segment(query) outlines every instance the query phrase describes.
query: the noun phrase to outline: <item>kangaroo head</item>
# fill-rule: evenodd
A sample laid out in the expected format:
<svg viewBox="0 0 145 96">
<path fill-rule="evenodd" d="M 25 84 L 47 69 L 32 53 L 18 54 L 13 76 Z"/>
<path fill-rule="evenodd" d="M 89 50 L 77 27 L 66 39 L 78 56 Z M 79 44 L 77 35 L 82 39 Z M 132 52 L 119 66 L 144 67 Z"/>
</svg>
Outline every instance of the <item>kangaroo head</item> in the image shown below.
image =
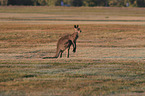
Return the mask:
<svg viewBox="0 0 145 96">
<path fill-rule="evenodd" d="M 75 32 L 81 33 L 82 32 L 80 28 L 79 29 L 79 25 L 74 25 Z"/>
</svg>

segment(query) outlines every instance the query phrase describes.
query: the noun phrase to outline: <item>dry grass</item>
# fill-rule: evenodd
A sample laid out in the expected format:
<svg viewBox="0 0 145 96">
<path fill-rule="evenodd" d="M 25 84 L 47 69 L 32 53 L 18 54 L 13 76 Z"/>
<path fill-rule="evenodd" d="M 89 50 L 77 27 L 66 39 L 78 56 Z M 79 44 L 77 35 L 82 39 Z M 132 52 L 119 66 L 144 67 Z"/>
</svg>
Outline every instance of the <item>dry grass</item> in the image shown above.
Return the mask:
<svg viewBox="0 0 145 96">
<path fill-rule="evenodd" d="M 5 96 L 54 96 L 58 95 L 63 96 L 109 96 L 144 96 L 145 94 L 145 77 L 144 73 L 145 55 L 145 39 L 144 14 L 145 16 L 144 8 L 105 8 L 101 7 L 97 8 L 96 7 L 92 8 L 84 7 L 77 8 L 67 7 L 24 7 L 12 6 L 10 7 L 0 7 L 0 68 L 0 95 Z M 55 59 L 42 59 L 43 56 L 52 56 L 55 54 L 56 44 L 58 39 L 65 34 L 72 33 L 74 32 L 73 25 L 75 24 L 80 24 L 82 31 L 77 42 L 77 51 L 74 55 L 71 51 L 70 54 L 70 59 L 66 58 L 66 53 L 63 54 L 63 58 Z"/>
<path fill-rule="evenodd" d="M 80 25 L 83 32 L 80 36 L 80 38 L 78 42 L 81 46 L 85 46 L 87 47 L 92 46 L 113 47 L 143 47 L 145 46 L 143 42 L 145 41 L 145 37 L 144 30 L 145 30 L 144 26 L 134 25 L 116 25 L 112 24 L 108 25 L 102 24 L 87 24 L 83 25 Z M 57 42 L 58 38 L 60 38 L 62 35 L 67 34 L 73 33 L 73 25 L 67 25 L 63 24 L 59 25 L 42 25 L 24 24 L 1 24 L 0 27 L 1 31 L 0 29 L 1 38 L 0 36 L 1 44 L 1 48 L 15 47 L 16 44 L 16 48 L 17 47 L 20 46 L 24 47 L 25 44 L 31 45 L 36 45 L 47 44 L 51 42 Z M 11 44 L 15 44 L 15 45 L 13 45 Z"/>
<path fill-rule="evenodd" d="M 93 8 L 87 7 L 46 7 L 37 7 L 33 6 L 28 7 L 22 6 L 11 6 L 7 7 L 0 7 L 1 8 L 0 13 L 0 21 L 3 22 L 19 23 L 36 24 L 142 24 L 140 25 L 144 24 L 145 26 L 145 17 L 144 19 L 145 13 L 144 8 L 120 8 L 110 7 L 112 8 L 105 7 L 107 8 L 101 7 L 91 7 Z"/>
</svg>

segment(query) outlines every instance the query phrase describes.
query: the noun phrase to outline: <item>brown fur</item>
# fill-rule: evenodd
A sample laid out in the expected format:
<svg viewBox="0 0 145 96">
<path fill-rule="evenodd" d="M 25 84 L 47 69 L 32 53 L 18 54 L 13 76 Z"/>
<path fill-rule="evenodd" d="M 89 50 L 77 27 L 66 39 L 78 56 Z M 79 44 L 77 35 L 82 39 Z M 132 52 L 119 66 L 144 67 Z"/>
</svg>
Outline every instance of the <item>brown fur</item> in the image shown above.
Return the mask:
<svg viewBox="0 0 145 96">
<path fill-rule="evenodd" d="M 58 40 L 56 54 L 54 57 L 45 57 L 42 59 L 51 58 L 58 58 L 60 54 L 60 59 L 62 57 L 62 53 L 67 49 L 68 49 L 68 53 L 67 58 L 69 58 L 69 54 L 70 46 L 73 45 L 73 52 L 76 52 L 76 40 L 78 39 L 78 35 L 81 31 L 78 25 L 74 25 L 75 32 L 73 34 L 69 34 L 62 37 Z"/>
</svg>

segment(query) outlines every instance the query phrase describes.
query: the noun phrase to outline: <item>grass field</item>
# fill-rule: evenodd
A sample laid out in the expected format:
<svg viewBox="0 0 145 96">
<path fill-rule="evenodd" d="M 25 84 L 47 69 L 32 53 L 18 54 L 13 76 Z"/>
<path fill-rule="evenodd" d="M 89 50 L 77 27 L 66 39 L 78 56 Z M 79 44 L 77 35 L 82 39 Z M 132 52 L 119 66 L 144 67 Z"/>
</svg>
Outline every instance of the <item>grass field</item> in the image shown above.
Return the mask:
<svg viewBox="0 0 145 96">
<path fill-rule="evenodd" d="M 145 8 L 117 8 L 113 7 L 109 8 L 101 7 L 51 7 L 14 6 L 7 7 L 0 7 L 0 96 L 144 96 L 145 94 Z M 79 24 L 81 28 L 82 32 L 79 36 L 77 43 L 77 52 L 73 54 L 71 46 L 70 58 L 66 58 L 67 52 L 64 51 L 63 58 L 53 59 L 41 59 L 45 56 L 54 56 L 56 49 L 56 44 L 58 39 L 65 34 L 72 33 L 74 32 L 73 25 L 75 24 Z"/>
</svg>

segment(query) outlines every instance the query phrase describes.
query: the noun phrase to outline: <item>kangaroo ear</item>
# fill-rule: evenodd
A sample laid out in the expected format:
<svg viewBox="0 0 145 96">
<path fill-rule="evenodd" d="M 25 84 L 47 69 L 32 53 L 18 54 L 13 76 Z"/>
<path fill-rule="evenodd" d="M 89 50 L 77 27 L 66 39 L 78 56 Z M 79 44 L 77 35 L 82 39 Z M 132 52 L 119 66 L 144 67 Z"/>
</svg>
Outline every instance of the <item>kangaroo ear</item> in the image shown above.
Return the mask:
<svg viewBox="0 0 145 96">
<path fill-rule="evenodd" d="M 75 28 L 77 28 L 75 24 L 74 27 Z"/>
<path fill-rule="evenodd" d="M 80 25 L 77 25 L 77 29 L 79 26 Z"/>
</svg>

